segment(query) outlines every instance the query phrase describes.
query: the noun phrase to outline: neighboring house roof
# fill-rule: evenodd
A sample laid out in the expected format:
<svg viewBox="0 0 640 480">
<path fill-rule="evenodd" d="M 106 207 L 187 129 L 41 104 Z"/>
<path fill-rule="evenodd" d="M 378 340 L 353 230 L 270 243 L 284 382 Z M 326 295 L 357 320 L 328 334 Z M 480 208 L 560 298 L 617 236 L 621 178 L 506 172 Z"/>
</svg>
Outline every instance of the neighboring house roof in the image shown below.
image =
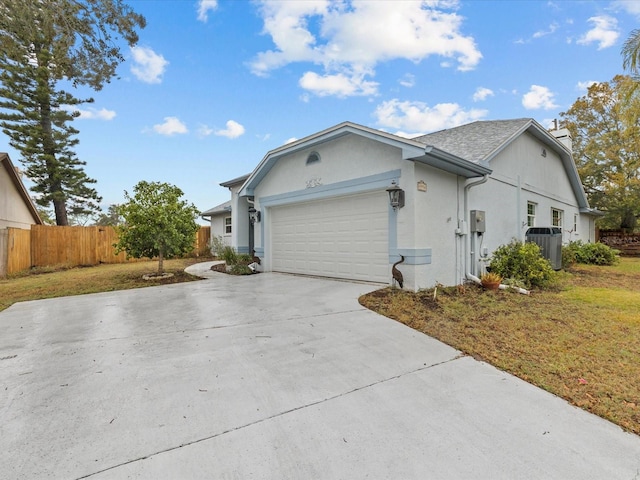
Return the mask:
<svg viewBox="0 0 640 480">
<path fill-rule="evenodd" d="M 489 167 L 491 160 L 513 141 L 526 131 L 560 155 L 580 209 L 583 213 L 600 214 L 596 210 L 590 209 L 587 198 L 570 150 L 560 142 L 548 131 L 533 119 L 527 118 L 520 119 L 488 121 L 479 121 L 453 128 L 440 131 L 414 138 L 415 141 L 434 146 L 475 163 Z"/>
<path fill-rule="evenodd" d="M 43 224 L 43 222 L 39 215 L 35 206 L 29 195 L 27 190 L 19 176 L 7 153 L 0 153 L 0 165 L 6 170 L 9 177 L 16 188 L 20 196 L 29 210 L 33 218 L 35 224 Z"/>
<path fill-rule="evenodd" d="M 229 214 L 231 211 L 231 201 L 227 201 L 208 210 L 202 213 L 201 212 L 201 217 L 211 217 L 224 214 Z"/>
<path fill-rule="evenodd" d="M 220 183 L 220 185 L 226 188 L 229 188 L 234 186 L 240 184 L 244 183 L 250 175 L 251 174 L 245 174 L 245 175 L 229 180 L 225 182 Z"/>
<path fill-rule="evenodd" d="M 239 196 L 252 196 L 255 188 L 281 157 L 351 134 L 371 139 L 401 149 L 403 159 L 424 163 L 467 178 L 481 176 L 491 173 L 491 169 L 484 165 L 477 164 L 456 155 L 434 146 L 426 146 L 424 143 L 360 125 L 350 122 L 344 122 L 335 126 L 269 151 L 256 168 L 249 176 L 239 192 Z"/>
</svg>

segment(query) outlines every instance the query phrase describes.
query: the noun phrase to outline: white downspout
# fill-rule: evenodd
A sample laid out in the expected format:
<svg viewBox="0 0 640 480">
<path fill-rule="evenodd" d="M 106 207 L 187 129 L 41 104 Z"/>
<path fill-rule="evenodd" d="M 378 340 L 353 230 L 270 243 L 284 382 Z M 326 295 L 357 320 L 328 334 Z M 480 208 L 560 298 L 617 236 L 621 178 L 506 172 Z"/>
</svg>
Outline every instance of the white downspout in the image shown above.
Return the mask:
<svg viewBox="0 0 640 480">
<path fill-rule="evenodd" d="M 463 197 L 463 209 L 464 221 L 467 225 L 466 229 L 467 229 L 465 241 L 464 269 L 467 279 L 472 272 L 469 269 L 471 235 L 470 216 L 468 205 L 468 191 L 473 187 L 486 183 L 489 177 L 488 175 L 484 175 L 481 179 L 472 181 L 467 180 L 465 183 Z"/>
<path fill-rule="evenodd" d="M 488 175 L 484 175 L 482 179 L 466 183 L 464 189 L 464 215 L 468 230 L 465 241 L 465 266 L 466 278 L 478 284 L 481 284 L 480 279 L 470 271 L 469 267 L 470 253 L 470 245 L 471 241 L 470 237 L 471 233 L 471 229 L 469 224 L 470 214 L 468 208 L 468 191 L 473 187 L 486 183 L 488 180 Z M 517 287 L 513 287 L 501 284 L 498 288 L 503 289 L 513 289 L 522 294 L 529 295 L 530 291 Z"/>
</svg>

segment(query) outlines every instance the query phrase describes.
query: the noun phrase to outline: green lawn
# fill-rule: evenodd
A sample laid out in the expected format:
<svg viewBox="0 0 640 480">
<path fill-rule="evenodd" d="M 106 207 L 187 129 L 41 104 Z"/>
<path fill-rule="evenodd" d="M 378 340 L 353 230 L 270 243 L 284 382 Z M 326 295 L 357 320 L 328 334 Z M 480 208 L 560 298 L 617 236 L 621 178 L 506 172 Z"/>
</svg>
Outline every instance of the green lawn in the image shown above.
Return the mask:
<svg viewBox="0 0 640 480">
<path fill-rule="evenodd" d="M 183 259 L 165 260 L 164 265 L 165 271 L 174 273 L 174 277 L 159 281 L 144 281 L 141 275 L 157 272 L 158 261 L 149 261 L 121 264 L 104 264 L 100 266 L 65 269 L 39 269 L 4 279 L 0 279 L 0 312 L 17 302 L 23 301 L 117 290 L 146 287 L 154 285 L 198 280 L 200 279 L 184 273 L 184 269 L 189 265 L 210 259 L 200 257 Z"/>
</svg>

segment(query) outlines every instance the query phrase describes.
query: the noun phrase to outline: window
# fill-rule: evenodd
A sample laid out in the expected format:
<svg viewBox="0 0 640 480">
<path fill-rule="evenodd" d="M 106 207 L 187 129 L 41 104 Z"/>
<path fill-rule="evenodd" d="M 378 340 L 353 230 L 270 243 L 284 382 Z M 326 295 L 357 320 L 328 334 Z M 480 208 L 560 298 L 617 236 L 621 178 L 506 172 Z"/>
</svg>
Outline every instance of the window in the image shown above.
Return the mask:
<svg viewBox="0 0 640 480">
<path fill-rule="evenodd" d="M 574 214 L 573 227 L 573 233 L 576 233 L 578 230 L 578 214 Z"/>
<path fill-rule="evenodd" d="M 535 226 L 535 222 L 536 210 L 537 204 L 536 204 L 532 202 L 528 202 L 527 207 L 527 227 L 531 227 Z"/>
<path fill-rule="evenodd" d="M 232 232 L 231 217 L 225 217 L 224 222 L 224 226 L 225 234 L 231 234 Z"/>
<path fill-rule="evenodd" d="M 559 227 L 561 228 L 563 225 L 563 211 L 558 209 L 552 208 L 551 211 L 551 216 L 552 226 Z"/>
<path fill-rule="evenodd" d="M 308 165 L 321 162 L 320 161 L 320 155 L 316 152 L 314 151 L 309 154 L 306 161 L 306 165 Z"/>
</svg>

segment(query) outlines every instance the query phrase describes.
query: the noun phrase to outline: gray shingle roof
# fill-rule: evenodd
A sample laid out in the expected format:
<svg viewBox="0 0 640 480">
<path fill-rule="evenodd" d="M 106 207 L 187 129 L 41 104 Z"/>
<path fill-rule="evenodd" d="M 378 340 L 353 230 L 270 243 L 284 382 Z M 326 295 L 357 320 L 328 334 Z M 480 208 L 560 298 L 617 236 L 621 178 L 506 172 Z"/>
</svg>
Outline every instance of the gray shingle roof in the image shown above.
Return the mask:
<svg viewBox="0 0 640 480">
<path fill-rule="evenodd" d="M 206 211 L 201 213 L 201 216 L 211 216 L 218 215 L 224 213 L 229 213 L 231 210 L 231 201 L 226 201 L 226 202 L 211 208 Z"/>
<path fill-rule="evenodd" d="M 486 162 L 494 152 L 502 147 L 529 125 L 533 120 L 526 118 L 521 119 L 488 121 L 480 121 L 424 135 L 413 139 L 426 145 L 430 145 L 467 160 L 476 163 Z"/>
</svg>

